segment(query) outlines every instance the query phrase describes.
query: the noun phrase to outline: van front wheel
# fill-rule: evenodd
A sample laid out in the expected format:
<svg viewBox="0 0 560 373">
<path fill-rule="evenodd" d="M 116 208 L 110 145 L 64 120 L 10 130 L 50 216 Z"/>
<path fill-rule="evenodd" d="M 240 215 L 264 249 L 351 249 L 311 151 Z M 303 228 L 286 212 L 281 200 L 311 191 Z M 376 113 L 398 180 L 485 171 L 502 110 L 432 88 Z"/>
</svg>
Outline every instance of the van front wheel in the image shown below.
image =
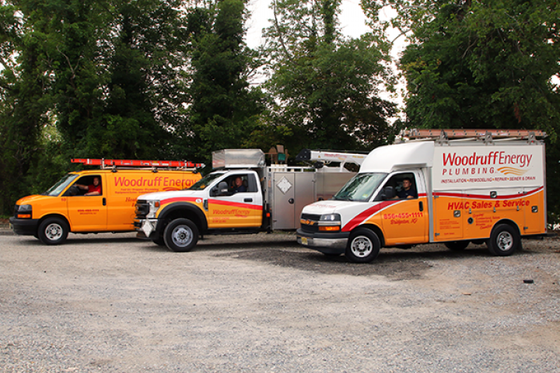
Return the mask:
<svg viewBox="0 0 560 373">
<path fill-rule="evenodd" d="M 175 219 L 168 224 L 164 231 L 164 241 L 166 245 L 171 251 L 178 252 L 189 252 L 197 243 L 199 234 L 197 226 L 190 220 L 181 218 L 182 219 Z"/>
<path fill-rule="evenodd" d="M 345 256 L 351 261 L 357 263 L 367 263 L 373 261 L 379 254 L 381 244 L 379 238 L 376 233 L 366 228 L 359 228 L 350 237 L 350 239 L 346 249 Z"/>
<path fill-rule="evenodd" d="M 505 224 L 500 224 L 493 229 L 490 238 L 487 243 L 489 251 L 492 255 L 501 256 L 508 256 L 513 254 L 517 249 L 521 247 L 521 241 L 520 236 L 516 229 L 509 225 Z"/>
<path fill-rule="evenodd" d="M 38 232 L 37 236 L 42 243 L 48 245 L 58 245 L 63 243 L 66 239 L 68 235 L 69 229 L 67 223 L 63 219 L 56 217 L 51 217 L 44 220 L 39 226 Z"/>
</svg>

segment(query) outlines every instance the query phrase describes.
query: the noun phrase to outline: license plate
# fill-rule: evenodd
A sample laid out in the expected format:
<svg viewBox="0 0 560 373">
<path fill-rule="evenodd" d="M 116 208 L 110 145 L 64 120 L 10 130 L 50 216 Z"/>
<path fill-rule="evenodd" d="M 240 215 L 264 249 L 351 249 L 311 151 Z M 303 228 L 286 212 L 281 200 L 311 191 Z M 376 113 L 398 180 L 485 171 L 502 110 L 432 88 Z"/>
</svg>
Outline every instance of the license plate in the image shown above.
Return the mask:
<svg viewBox="0 0 560 373">
<path fill-rule="evenodd" d="M 308 245 L 308 239 L 305 237 L 301 237 L 301 244 L 304 245 Z"/>
</svg>

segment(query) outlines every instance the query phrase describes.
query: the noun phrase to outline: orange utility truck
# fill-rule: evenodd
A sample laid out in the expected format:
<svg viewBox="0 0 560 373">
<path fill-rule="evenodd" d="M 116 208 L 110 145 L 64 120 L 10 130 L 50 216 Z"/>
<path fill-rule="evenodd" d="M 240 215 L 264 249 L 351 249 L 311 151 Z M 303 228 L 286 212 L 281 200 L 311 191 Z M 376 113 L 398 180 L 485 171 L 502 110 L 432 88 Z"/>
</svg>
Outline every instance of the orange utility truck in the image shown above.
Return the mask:
<svg viewBox="0 0 560 373">
<path fill-rule="evenodd" d="M 135 199 L 144 193 L 186 189 L 201 179 L 201 175 L 193 171 L 197 165 L 184 161 L 154 161 L 95 159 L 73 159 L 72 163 L 81 163 L 88 165 L 100 166 L 100 170 L 90 170 L 70 172 L 43 194 L 24 197 L 16 202 L 14 217 L 10 218 L 10 224 L 14 232 L 19 235 L 33 235 L 45 244 L 52 245 L 64 243 L 69 232 L 80 233 L 115 232 L 134 231 Z"/>
<path fill-rule="evenodd" d="M 510 255 L 521 246 L 521 237 L 546 234 L 546 214 L 545 150 L 543 141 L 538 139 L 547 136 L 541 131 L 503 130 L 406 130 L 404 143 L 379 147 L 373 150 L 362 163 L 358 174 L 345 185 L 333 198 L 306 206 L 302 212 L 297 237 L 298 243 L 330 255 L 344 254 L 352 262 L 369 262 L 375 259 L 381 247 L 396 247 L 407 248 L 415 244 L 443 243 L 451 250 L 464 250 L 470 242 L 486 243 L 491 254 L 503 256 Z"/>
</svg>

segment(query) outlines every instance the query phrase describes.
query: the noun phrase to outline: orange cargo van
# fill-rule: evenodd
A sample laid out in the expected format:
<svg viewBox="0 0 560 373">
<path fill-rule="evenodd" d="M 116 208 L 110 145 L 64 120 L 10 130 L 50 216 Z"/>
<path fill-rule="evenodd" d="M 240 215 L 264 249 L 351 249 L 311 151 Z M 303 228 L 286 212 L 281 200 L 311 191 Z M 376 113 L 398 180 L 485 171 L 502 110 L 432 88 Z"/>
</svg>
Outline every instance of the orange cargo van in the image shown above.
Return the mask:
<svg viewBox="0 0 560 373">
<path fill-rule="evenodd" d="M 100 160 L 85 159 L 72 162 L 93 165 L 101 165 L 101 169 L 70 172 L 43 194 L 24 197 L 16 202 L 14 217 L 10 218 L 10 224 L 14 232 L 19 235 L 33 235 L 45 244 L 54 245 L 64 243 L 69 232 L 79 233 L 120 232 L 134 231 L 135 203 L 138 196 L 146 193 L 187 189 L 202 177 L 185 166 L 194 164 L 187 162 Z M 127 168 L 117 167 L 116 164 L 123 164 Z M 145 168 L 132 168 L 136 164 Z M 172 169 L 169 165 L 180 167 Z M 166 169 L 157 168 L 162 166 Z"/>
</svg>

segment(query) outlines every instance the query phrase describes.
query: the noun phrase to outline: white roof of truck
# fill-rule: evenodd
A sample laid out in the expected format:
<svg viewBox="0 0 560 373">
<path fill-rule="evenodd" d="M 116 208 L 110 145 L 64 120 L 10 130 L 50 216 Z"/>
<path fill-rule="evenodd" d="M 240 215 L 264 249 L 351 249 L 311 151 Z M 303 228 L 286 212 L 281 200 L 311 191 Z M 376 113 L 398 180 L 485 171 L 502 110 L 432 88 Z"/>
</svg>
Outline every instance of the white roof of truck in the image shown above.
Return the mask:
<svg viewBox="0 0 560 373">
<path fill-rule="evenodd" d="M 435 145 L 433 141 L 422 141 L 420 142 L 412 142 L 393 145 L 383 146 L 377 148 L 370 152 L 362 164 L 359 172 L 390 172 L 393 170 L 404 167 L 408 168 L 413 167 L 431 167 L 433 162 Z"/>
</svg>

